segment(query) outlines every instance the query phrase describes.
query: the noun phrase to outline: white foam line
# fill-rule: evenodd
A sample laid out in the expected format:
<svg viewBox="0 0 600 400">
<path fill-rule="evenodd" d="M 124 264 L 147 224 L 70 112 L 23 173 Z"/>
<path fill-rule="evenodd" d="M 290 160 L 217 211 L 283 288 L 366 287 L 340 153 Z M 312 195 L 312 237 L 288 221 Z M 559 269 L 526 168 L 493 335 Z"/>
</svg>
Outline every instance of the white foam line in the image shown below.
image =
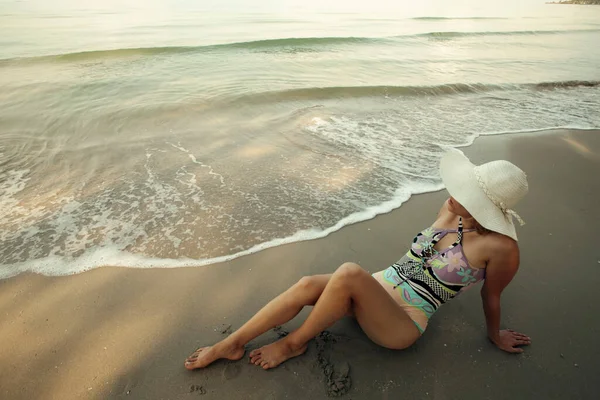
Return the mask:
<svg viewBox="0 0 600 400">
<path fill-rule="evenodd" d="M 494 135 L 516 134 L 521 133 L 532 133 L 545 131 L 560 130 L 570 129 L 571 130 L 596 130 L 600 129 L 600 127 L 579 126 L 573 125 L 568 125 L 566 126 L 557 126 L 541 128 L 529 129 L 518 130 L 510 131 L 497 131 L 485 132 L 481 134 L 481 136 Z"/>
<path fill-rule="evenodd" d="M 170 142 L 166 142 L 166 143 L 179 150 L 186 153 L 190 153 L 188 152 L 190 151 L 181 146 L 180 142 L 176 145 Z"/>
<path fill-rule="evenodd" d="M 195 163 L 200 165 L 201 167 L 209 169 L 208 173 L 210 174 L 208 175 L 213 175 L 218 177 L 221 183 L 221 186 L 224 187 L 226 186 L 223 176 L 217 173 L 213 170 L 212 166 L 205 164 L 200 161 L 198 161 L 196 157 L 187 149 L 181 146 L 180 142 L 176 145 L 170 142 L 166 142 L 166 143 L 179 150 L 187 154 L 190 159 Z"/>
<path fill-rule="evenodd" d="M 116 247 L 106 247 L 89 251 L 76 258 L 53 256 L 6 265 L 0 265 L 0 279 L 6 279 L 23 272 L 28 271 L 48 276 L 54 276 L 71 275 L 104 266 L 126 267 L 133 268 L 164 268 L 197 267 L 228 261 L 273 247 L 291 243 L 322 238 L 348 225 L 372 219 L 378 215 L 387 213 L 399 207 L 413 195 L 441 190 L 444 186 L 440 184 L 431 184 L 413 191 L 397 190 L 394 198 L 379 205 L 370 207 L 360 212 L 354 213 L 338 221 L 335 225 L 324 230 L 313 229 L 298 231 L 294 235 L 283 238 L 278 238 L 256 245 L 249 249 L 231 255 L 199 260 L 186 258 L 174 259 L 154 258 L 123 251 Z M 60 271 L 53 267 L 60 264 Z M 52 270 L 52 274 L 46 273 Z"/>
<path fill-rule="evenodd" d="M 25 178 L 30 172 L 29 168 L 22 170 L 8 171 L 4 173 L 0 173 L 0 218 L 7 216 L 11 212 L 18 206 L 19 202 L 14 196 L 16 194 L 24 190 L 28 181 L 32 178 L 29 177 Z"/>
<path fill-rule="evenodd" d="M 418 194 L 438 191 L 443 189 L 442 183 L 423 186 L 409 190 L 405 189 L 398 189 L 394 198 L 379 205 L 370 207 L 362 211 L 354 213 L 338 221 L 335 225 L 323 230 L 314 229 L 299 231 L 290 237 L 278 238 L 256 245 L 249 249 L 229 255 L 207 259 L 198 260 L 186 258 L 174 259 L 154 258 L 123 251 L 116 247 L 105 247 L 88 251 L 76 258 L 53 256 L 11 264 L 0 264 L 0 279 L 6 279 L 26 271 L 52 276 L 74 274 L 104 266 L 111 266 L 135 268 L 164 268 L 197 267 L 224 262 L 277 246 L 297 242 L 322 238 L 348 225 L 365 221 L 398 208 L 413 195 Z M 600 129 L 595 127 L 567 126 L 558 126 L 545 128 L 498 132 L 489 132 L 472 135 L 468 144 L 455 147 L 469 147 L 478 136 L 509 134 L 528 133 L 564 129 L 591 130 Z M 170 143 L 172 147 L 189 154 L 188 150 Z M 61 264 L 60 271 L 52 267 Z M 146 153 L 147 163 L 152 154 Z M 148 170 L 151 180 L 154 175 Z"/>
<path fill-rule="evenodd" d="M 454 147 L 458 148 L 462 148 L 471 146 L 478 137 L 485 136 L 508 135 L 516 134 L 531 133 L 558 130 L 581 130 L 583 131 L 600 130 L 600 127 L 568 126 L 557 126 L 541 128 L 525 129 L 521 130 L 505 131 L 494 131 L 479 133 L 472 134 L 468 139 L 466 143 Z"/>
</svg>

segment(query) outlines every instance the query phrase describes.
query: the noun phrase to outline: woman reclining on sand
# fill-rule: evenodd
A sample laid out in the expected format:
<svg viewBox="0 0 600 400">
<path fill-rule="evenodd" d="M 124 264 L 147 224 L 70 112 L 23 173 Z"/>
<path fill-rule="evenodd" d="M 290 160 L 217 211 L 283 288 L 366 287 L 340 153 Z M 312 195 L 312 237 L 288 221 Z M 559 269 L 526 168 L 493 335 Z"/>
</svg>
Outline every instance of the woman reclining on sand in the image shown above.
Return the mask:
<svg viewBox="0 0 600 400">
<path fill-rule="evenodd" d="M 425 330 L 429 319 L 440 306 L 477 282 L 484 280 L 481 292 L 489 339 L 500 349 L 514 354 L 524 351 L 517 346 L 531 344 L 529 336 L 510 330 L 500 330 L 500 295 L 517 272 L 519 264 L 519 249 L 512 217 L 522 220 L 511 208 L 528 192 L 525 173 L 508 161 L 494 161 L 475 167 L 460 151 L 452 150 L 442 158 L 440 166 L 441 176 L 451 197 L 444 203 L 432 226 L 419 233 L 414 239 L 410 249 L 399 261 L 388 268 L 372 275 L 355 263 L 344 263 L 332 274 L 303 277 L 294 285 L 265 306 L 237 331 L 215 345 L 198 349 L 184 361 L 187 369 L 203 368 L 218 359 L 238 360 L 243 357 L 245 344 L 267 331 L 292 319 L 307 305 L 315 306 L 304 323 L 296 330 L 279 340 L 250 353 L 250 362 L 265 369 L 277 367 L 281 363 L 306 351 L 308 341 L 346 315 L 353 315 L 365 333 L 377 344 L 390 349 L 404 349 L 415 343 Z"/>
</svg>

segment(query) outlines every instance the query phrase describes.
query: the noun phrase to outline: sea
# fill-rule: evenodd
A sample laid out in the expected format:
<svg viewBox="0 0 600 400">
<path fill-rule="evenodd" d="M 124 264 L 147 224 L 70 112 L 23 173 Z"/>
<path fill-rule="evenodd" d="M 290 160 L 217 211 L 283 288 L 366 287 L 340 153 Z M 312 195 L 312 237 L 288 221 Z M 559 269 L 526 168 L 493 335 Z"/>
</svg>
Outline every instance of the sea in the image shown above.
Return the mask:
<svg viewBox="0 0 600 400">
<path fill-rule="evenodd" d="M 51 276 L 72 274 L 107 265 L 140 268 L 165 268 L 208 265 L 291 242 L 323 237 L 345 226 L 396 209 L 414 194 L 442 189 L 437 167 L 440 155 L 450 147 L 468 146 L 477 136 L 542 131 L 559 127 L 578 129 L 600 128 L 600 7 L 546 4 L 537 0 L 474 1 L 460 0 L 412 1 L 222 0 L 215 2 L 184 0 L 52 0 L 0 0 L 0 279 L 28 271 Z"/>
</svg>

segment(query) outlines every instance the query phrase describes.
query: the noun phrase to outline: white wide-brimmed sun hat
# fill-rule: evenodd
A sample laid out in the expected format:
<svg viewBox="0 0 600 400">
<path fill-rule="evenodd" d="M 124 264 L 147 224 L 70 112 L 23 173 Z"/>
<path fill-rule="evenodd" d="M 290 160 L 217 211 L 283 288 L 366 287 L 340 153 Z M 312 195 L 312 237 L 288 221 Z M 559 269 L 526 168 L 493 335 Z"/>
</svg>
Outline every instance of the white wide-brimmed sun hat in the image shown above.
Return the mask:
<svg viewBox="0 0 600 400">
<path fill-rule="evenodd" d="M 475 219 L 478 223 L 489 230 L 503 234 L 517 240 L 517 236 L 513 220 L 513 216 L 524 226 L 524 222 L 518 214 L 512 209 L 528 192 L 528 185 L 525 173 L 519 168 L 508 161 L 502 160 L 493 161 L 477 166 L 470 162 L 468 158 L 458 150 L 454 149 L 445 153 L 440 162 L 440 173 L 447 190 Z"/>
</svg>

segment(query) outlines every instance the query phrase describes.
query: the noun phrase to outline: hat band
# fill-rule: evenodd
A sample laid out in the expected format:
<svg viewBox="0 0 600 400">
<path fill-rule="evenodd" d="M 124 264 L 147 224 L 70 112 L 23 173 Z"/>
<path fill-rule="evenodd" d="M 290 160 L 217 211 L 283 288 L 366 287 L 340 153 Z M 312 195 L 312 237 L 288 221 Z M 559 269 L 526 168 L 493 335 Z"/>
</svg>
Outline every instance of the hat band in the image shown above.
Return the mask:
<svg viewBox="0 0 600 400">
<path fill-rule="evenodd" d="M 487 187 L 480 175 L 477 169 L 473 169 L 475 175 L 477 179 L 479 185 L 489 199 L 501 210 L 507 219 L 509 215 L 516 218 L 519 222 L 521 226 L 525 225 L 524 220 L 513 210 L 507 207 L 504 202 L 500 201 L 494 197 Z"/>
</svg>

